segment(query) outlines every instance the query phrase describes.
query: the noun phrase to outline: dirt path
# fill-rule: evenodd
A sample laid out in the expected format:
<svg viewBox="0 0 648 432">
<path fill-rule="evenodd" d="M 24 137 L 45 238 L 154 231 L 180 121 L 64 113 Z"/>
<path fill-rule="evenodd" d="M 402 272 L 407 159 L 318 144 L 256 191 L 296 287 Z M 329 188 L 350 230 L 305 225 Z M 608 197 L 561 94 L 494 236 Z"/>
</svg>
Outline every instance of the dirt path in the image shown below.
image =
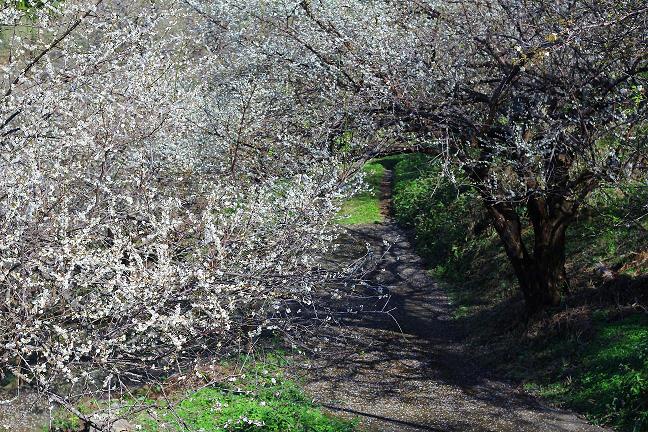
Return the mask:
<svg viewBox="0 0 648 432">
<path fill-rule="evenodd" d="M 352 261 L 366 253 L 366 244 L 370 245 L 374 258 L 386 254 L 378 267 L 368 278 L 370 287 L 388 294 L 388 299 L 357 299 L 365 303 L 365 310 L 387 308 L 392 314 L 380 313 L 352 314 L 342 322 L 337 331 L 341 339 L 337 347 L 333 336 L 330 351 L 314 364 L 306 376 L 307 390 L 319 402 L 336 412 L 359 417 L 368 431 L 440 431 L 503 431 L 507 432 L 540 431 L 605 431 L 590 424 L 572 413 L 548 407 L 511 385 L 491 378 L 474 360 L 471 352 L 462 342 L 462 331 L 451 318 L 452 309 L 444 290 L 427 276 L 422 262 L 401 230 L 389 218 L 385 223 L 352 227 L 340 239 L 340 248 L 332 259 L 339 264 Z"/>
</svg>

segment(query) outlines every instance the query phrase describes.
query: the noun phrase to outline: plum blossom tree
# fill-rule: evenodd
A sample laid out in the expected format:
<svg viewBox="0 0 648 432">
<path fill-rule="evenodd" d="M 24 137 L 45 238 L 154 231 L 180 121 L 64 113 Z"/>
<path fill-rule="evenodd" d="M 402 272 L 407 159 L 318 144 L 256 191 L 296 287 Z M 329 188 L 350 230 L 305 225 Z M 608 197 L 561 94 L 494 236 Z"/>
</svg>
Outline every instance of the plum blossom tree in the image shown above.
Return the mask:
<svg viewBox="0 0 648 432">
<path fill-rule="evenodd" d="M 285 302 L 311 303 L 310 292 L 323 278 L 314 260 L 332 243 L 329 225 L 353 168 L 380 152 L 425 151 L 444 159 L 449 174 L 463 169 L 481 195 L 517 275 L 530 312 L 557 303 L 564 278 L 565 233 L 591 190 L 625 177 L 646 178 L 646 6 L 640 1 L 477 0 L 461 2 L 365 0 L 135 0 L 1 1 L 0 210 L 0 365 L 58 400 L 170 371 L 191 363 L 200 352 L 226 350 L 242 338 L 287 322 Z M 531 247 L 522 236 L 526 222 L 535 234 Z"/>
<path fill-rule="evenodd" d="M 0 16 L 3 28 L 0 121 L 0 348 L 2 374 L 10 372 L 61 403 L 94 390 L 110 389 L 192 365 L 201 352 L 218 353 L 236 349 L 242 339 L 289 322 L 285 302 L 312 303 L 309 293 L 323 276 L 314 259 L 332 243 L 329 223 L 346 191 L 340 188 L 341 168 L 335 160 L 278 129 L 265 129 L 290 95 L 270 90 L 249 71 L 234 67 L 227 56 L 244 53 L 219 44 L 218 35 L 201 31 L 205 17 L 181 1 L 41 1 L 36 8 L 3 1 Z"/>
<path fill-rule="evenodd" d="M 442 156 L 450 174 L 462 169 L 480 194 L 512 264 L 530 313 L 558 303 L 565 278 L 565 232 L 590 193 L 600 185 L 614 185 L 623 178 L 645 179 L 648 149 L 646 142 L 646 82 L 648 71 L 646 53 L 648 8 L 641 1 L 563 1 L 479 0 L 459 2 L 412 0 L 397 2 L 383 0 L 367 1 L 305 0 L 301 1 L 193 2 L 219 29 L 252 52 L 247 60 L 258 65 L 259 74 L 270 69 L 277 84 L 299 93 L 299 109 L 317 107 L 317 124 L 318 136 L 329 141 L 329 152 L 345 153 L 347 159 L 363 160 L 384 152 L 420 151 Z M 531 242 L 522 238 L 527 223 L 534 235 Z M 302 118 L 297 109 L 285 121 L 289 123 Z"/>
</svg>

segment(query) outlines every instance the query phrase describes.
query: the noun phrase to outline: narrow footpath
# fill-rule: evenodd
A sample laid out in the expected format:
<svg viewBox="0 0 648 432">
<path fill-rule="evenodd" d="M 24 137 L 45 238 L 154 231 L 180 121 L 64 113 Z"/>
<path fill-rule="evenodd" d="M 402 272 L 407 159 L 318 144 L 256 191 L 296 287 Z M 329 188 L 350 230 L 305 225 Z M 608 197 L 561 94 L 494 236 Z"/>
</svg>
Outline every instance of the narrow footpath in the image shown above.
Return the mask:
<svg viewBox="0 0 648 432">
<path fill-rule="evenodd" d="M 358 418 L 367 431 L 394 432 L 436 431 L 441 432 L 532 432 L 602 432 L 608 429 L 592 426 L 574 413 L 550 407 L 511 384 L 495 379 L 477 363 L 469 348 L 462 341 L 462 331 L 451 317 L 452 307 L 444 290 L 427 275 L 422 261 L 406 238 L 405 233 L 387 216 L 384 223 L 351 227 L 339 240 L 340 246 L 331 260 L 338 264 L 350 264 L 367 253 L 368 246 L 378 266 L 367 276 L 367 288 L 383 294 L 383 298 L 357 297 L 366 313 L 350 314 L 333 332 L 329 349 L 305 374 L 306 388 L 316 401 L 336 413 Z M 388 172 L 383 187 L 383 206 L 388 209 L 390 176 Z M 384 310 L 375 314 L 369 310 Z"/>
</svg>

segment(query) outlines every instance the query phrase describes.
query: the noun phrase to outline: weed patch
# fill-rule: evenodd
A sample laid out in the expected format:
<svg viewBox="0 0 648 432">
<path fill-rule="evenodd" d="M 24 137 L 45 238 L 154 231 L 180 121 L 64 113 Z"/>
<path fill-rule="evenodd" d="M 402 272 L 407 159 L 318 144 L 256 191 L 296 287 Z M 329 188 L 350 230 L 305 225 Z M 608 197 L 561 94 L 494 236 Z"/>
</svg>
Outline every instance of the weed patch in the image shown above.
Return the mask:
<svg viewBox="0 0 648 432">
<path fill-rule="evenodd" d="M 525 362 L 535 362 L 536 370 L 545 371 L 545 375 L 533 376 L 526 386 L 545 397 L 587 414 L 590 419 L 598 423 L 614 425 L 625 431 L 641 431 L 648 430 L 648 315 L 636 315 L 618 320 L 607 319 L 601 313 L 594 318 L 594 336 L 584 343 L 573 338 L 560 337 L 556 339 L 533 345 L 523 354 Z"/>
</svg>

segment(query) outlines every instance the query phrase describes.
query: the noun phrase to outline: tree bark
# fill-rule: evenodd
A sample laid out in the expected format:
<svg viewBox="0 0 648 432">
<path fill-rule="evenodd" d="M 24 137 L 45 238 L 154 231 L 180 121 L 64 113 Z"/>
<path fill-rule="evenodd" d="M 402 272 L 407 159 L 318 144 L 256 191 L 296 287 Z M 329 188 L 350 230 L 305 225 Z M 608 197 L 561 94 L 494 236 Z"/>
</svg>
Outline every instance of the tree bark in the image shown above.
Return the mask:
<svg viewBox="0 0 648 432">
<path fill-rule="evenodd" d="M 569 218 L 564 217 L 564 213 L 556 214 L 550 214 L 546 212 L 534 213 L 532 209 L 528 209 L 533 222 L 534 236 L 533 254 L 528 251 L 522 236 L 522 225 L 519 217 L 514 208 L 503 203 L 498 203 L 487 206 L 495 228 L 504 245 L 508 257 L 512 265 L 524 297 L 527 310 L 531 315 L 548 307 L 558 305 L 560 301 L 561 286 L 565 279 L 565 233 Z"/>
</svg>

